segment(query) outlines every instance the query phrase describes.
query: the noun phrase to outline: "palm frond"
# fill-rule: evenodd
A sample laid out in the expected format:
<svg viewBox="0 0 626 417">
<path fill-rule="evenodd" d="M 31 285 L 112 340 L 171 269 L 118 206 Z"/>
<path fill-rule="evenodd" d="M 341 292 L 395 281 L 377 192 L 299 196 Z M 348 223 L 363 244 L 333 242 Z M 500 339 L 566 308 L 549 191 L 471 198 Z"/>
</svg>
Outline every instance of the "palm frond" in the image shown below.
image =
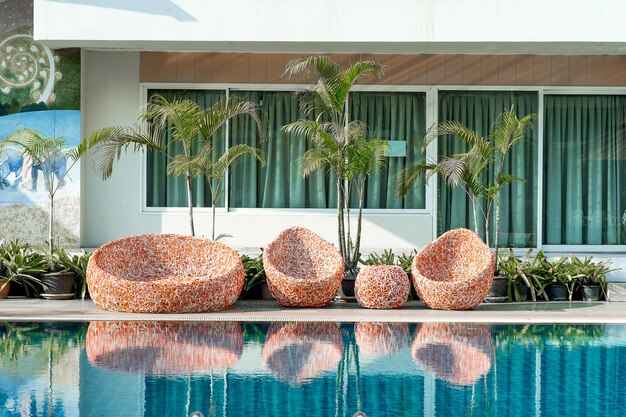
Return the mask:
<svg viewBox="0 0 626 417">
<path fill-rule="evenodd" d="M 411 188 L 415 185 L 417 179 L 423 176 L 428 179 L 429 173 L 434 174 L 436 171 L 436 163 L 418 163 L 409 166 L 403 169 L 398 173 L 396 181 L 396 192 L 402 197 L 406 196 Z"/>
<path fill-rule="evenodd" d="M 459 122 L 451 120 L 452 121 L 443 121 L 432 125 L 427 131 L 424 137 L 422 148 L 425 152 L 426 147 L 435 139 L 441 136 L 448 136 L 446 135 L 457 137 L 469 145 L 472 146 L 478 145 L 486 141 L 476 132 Z"/>
<path fill-rule="evenodd" d="M 261 115 L 259 104 L 234 96 L 220 101 L 204 111 L 202 120 L 199 126 L 206 143 L 210 142 L 208 139 L 212 136 L 229 121 L 238 116 L 249 116 L 256 124 L 261 140 L 267 139 L 267 123 L 265 123 Z"/>
<path fill-rule="evenodd" d="M 161 153 L 165 153 L 165 136 L 163 131 L 164 127 L 163 125 L 151 123 L 143 123 L 138 125 L 123 127 L 119 126 L 100 129 L 92 133 L 85 141 L 96 144 L 92 147 L 93 151 L 92 154 L 96 169 L 101 175 L 103 179 L 108 179 L 112 174 L 114 162 L 120 158 L 123 150 L 124 151 L 131 147 L 136 151 L 146 149 L 154 150 Z"/>
<path fill-rule="evenodd" d="M 332 154 L 330 154 L 323 149 L 318 148 L 314 148 L 306 151 L 299 161 L 301 165 L 302 174 L 305 178 L 316 172 L 326 169 L 334 168 L 334 159 Z"/>
<path fill-rule="evenodd" d="M 303 75 L 305 79 L 331 78 L 341 71 L 341 67 L 329 57 L 324 55 L 314 56 L 304 58 L 300 58 L 289 61 L 286 66 L 285 71 L 283 75 L 291 79 L 295 76 L 299 75 Z"/>
<path fill-rule="evenodd" d="M 221 177 L 225 174 L 227 169 L 239 158 L 244 155 L 253 155 L 260 163 L 261 167 L 265 166 L 265 161 L 263 153 L 260 149 L 251 147 L 243 144 L 239 144 L 231 147 L 223 154 L 219 158 L 214 164 L 211 177 L 216 179 Z"/>
</svg>

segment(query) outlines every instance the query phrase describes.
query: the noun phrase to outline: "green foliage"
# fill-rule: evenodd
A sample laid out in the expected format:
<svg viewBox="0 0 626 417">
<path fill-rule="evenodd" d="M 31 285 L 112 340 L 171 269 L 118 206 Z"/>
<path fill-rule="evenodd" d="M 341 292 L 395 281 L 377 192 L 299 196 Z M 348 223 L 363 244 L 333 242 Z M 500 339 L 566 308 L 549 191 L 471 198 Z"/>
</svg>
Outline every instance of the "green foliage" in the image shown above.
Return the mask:
<svg viewBox="0 0 626 417">
<path fill-rule="evenodd" d="M 285 74 L 290 77 L 301 75 L 311 82 L 309 89 L 295 93 L 305 114 L 315 115 L 315 120 L 301 119 L 282 127 L 285 132 L 299 136 L 303 136 L 313 144 L 313 148 L 307 151 L 300 160 L 304 177 L 318 171 L 333 171 L 336 175 L 336 184 L 338 196 L 338 237 L 339 249 L 344 260 L 346 271 L 354 273 L 359 259 L 362 219 L 362 208 L 367 177 L 383 167 L 386 160 L 384 153 L 387 146 L 386 141 L 367 138 L 367 125 L 361 121 L 348 119 L 347 105 L 349 95 L 356 83 L 366 77 L 373 76 L 379 78 L 383 76 L 384 67 L 375 61 L 360 61 L 344 69 L 327 56 L 313 56 L 308 58 L 292 60 L 287 64 Z M 357 193 L 358 207 L 358 216 L 355 236 L 352 235 L 350 220 L 351 192 Z"/>
<path fill-rule="evenodd" d="M 35 294 L 40 287 L 41 283 L 39 275 L 47 271 L 47 262 L 43 255 L 32 250 L 28 245 L 22 244 L 16 239 L 8 243 L 0 242 L 0 281 L 2 281 L 1 289 L 5 287 L 7 283 L 12 282 L 23 286 L 27 294 L 32 290 Z"/>
<path fill-rule="evenodd" d="M 59 261 L 64 271 L 73 272 L 75 275 L 75 282 L 76 296 L 84 300 L 88 294 L 86 275 L 87 266 L 91 255 L 92 254 L 84 251 L 79 255 L 78 254 L 70 255 L 65 249 L 59 249 L 58 251 Z"/>
<path fill-rule="evenodd" d="M 498 351 L 512 353 L 515 346 L 521 346 L 528 350 L 533 349 L 537 349 L 542 350 L 548 347 L 562 346 L 571 349 L 587 346 L 595 345 L 603 338 L 605 331 L 604 326 L 592 325 L 525 325 L 523 326 L 507 326 L 502 330 L 498 331 L 495 336 L 495 344 Z"/>
<path fill-rule="evenodd" d="M 375 252 L 371 253 L 366 259 L 361 258 L 360 261 L 363 265 L 396 265 L 395 256 L 391 250 L 385 249 L 381 255 Z"/>
<path fill-rule="evenodd" d="M 168 159 L 167 174 L 174 176 L 185 176 L 187 183 L 187 194 L 191 235 L 195 235 L 193 215 L 193 190 L 191 184 L 192 178 L 202 176 L 208 181 L 213 209 L 221 194 L 221 184 L 228 167 L 241 156 L 248 154 L 253 155 L 264 163 L 260 150 L 243 145 L 231 147 L 215 161 L 211 138 L 215 134 L 232 119 L 238 116 L 249 116 L 257 125 L 262 139 L 267 137 L 258 104 L 234 96 L 221 100 L 206 110 L 191 100 L 179 99 L 168 100 L 160 95 L 150 97 L 146 110 L 140 117 L 140 125 L 109 127 L 93 132 L 88 141 L 98 143 L 94 155 L 97 169 L 105 180 L 112 175 L 114 162 L 121 157 L 122 152 L 130 148 L 136 151 L 148 149 L 162 154 Z M 171 150 L 180 145 L 181 153 L 171 156 Z M 215 226 L 211 236 L 215 241 Z M 215 210 L 213 210 L 213 226 L 215 222 Z"/>
<path fill-rule="evenodd" d="M 570 301 L 576 286 L 596 284 L 601 285 L 604 291 L 606 283 L 606 274 L 616 269 L 609 269 L 610 260 L 594 261 L 592 257 L 587 257 L 583 259 L 573 256 L 556 258 L 549 260 L 541 249 L 533 258 L 531 248 L 523 258 L 516 258 L 511 249 L 508 255 L 499 257 L 500 272 L 509 278 L 508 295 L 510 300 L 520 301 L 518 285 L 527 285 L 530 289 L 534 302 L 536 294 L 542 296 L 548 301 L 549 299 L 546 292 L 546 287 L 551 284 L 562 284 L 567 287 Z"/>
<path fill-rule="evenodd" d="M 417 252 L 414 250 L 407 254 L 395 255 L 392 250 L 387 249 L 381 254 L 373 251 L 368 257 L 359 259 L 359 262 L 363 265 L 396 265 L 401 267 L 406 272 L 409 277 L 411 276 L 411 269 L 413 260 Z"/>
<path fill-rule="evenodd" d="M 435 124 L 426 132 L 422 150 L 425 154 L 428 145 L 436 139 L 443 136 L 450 136 L 458 139 L 465 143 L 467 151 L 451 155 L 441 155 L 438 159 L 410 166 L 400 172 L 397 181 L 397 190 L 400 195 L 405 196 L 420 176 L 425 176 L 427 179 L 436 174 L 442 177 L 450 187 L 463 189 L 472 202 L 475 229 L 478 233 L 479 213 L 485 232 L 485 241 L 489 246 L 490 232 L 490 213 L 495 203 L 496 217 L 496 238 L 494 243 L 497 255 L 499 228 L 499 208 L 498 198 L 500 191 L 511 182 L 518 181 L 526 182 L 524 179 L 504 172 L 504 162 L 509 152 L 533 126 L 535 115 L 531 114 L 519 119 L 511 108 L 502 112 L 496 119 L 486 136 L 482 136 L 477 132 L 456 121 L 443 121 Z M 493 182 L 489 182 L 490 172 L 494 172 Z"/>
<path fill-rule="evenodd" d="M 62 78 L 55 83 L 54 92 L 56 97 L 54 101 L 50 103 L 50 109 L 55 110 L 80 110 L 81 67 L 81 53 L 79 48 L 69 48 L 67 49 L 59 49 L 54 51 L 55 55 L 59 56 L 58 71 L 62 73 Z"/>
<path fill-rule="evenodd" d="M 31 157 L 33 162 L 49 169 L 45 170 L 43 176 L 50 203 L 49 242 L 49 249 L 52 253 L 54 246 L 54 197 L 67 176 L 78 161 L 100 142 L 96 140 L 83 140 L 77 147 L 69 148 L 64 138 L 49 138 L 34 129 L 22 129 L 12 133 L 5 139 L 0 142 L 0 152 L 7 147 L 13 147 Z M 56 166 L 65 159 L 66 169 L 61 178 L 56 178 Z"/>
<path fill-rule="evenodd" d="M 256 257 L 252 257 L 244 254 L 240 256 L 242 262 L 244 267 L 245 273 L 245 277 L 243 291 L 248 291 L 255 286 L 259 284 L 265 280 L 265 274 L 264 267 L 262 259 L 262 254 Z"/>
</svg>

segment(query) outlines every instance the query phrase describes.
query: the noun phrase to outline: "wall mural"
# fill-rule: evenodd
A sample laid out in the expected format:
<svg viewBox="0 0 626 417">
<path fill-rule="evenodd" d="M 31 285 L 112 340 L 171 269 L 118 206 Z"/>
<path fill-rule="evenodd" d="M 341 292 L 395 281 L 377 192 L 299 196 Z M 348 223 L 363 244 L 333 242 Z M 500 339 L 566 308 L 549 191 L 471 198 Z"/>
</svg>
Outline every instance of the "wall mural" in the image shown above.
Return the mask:
<svg viewBox="0 0 626 417">
<path fill-rule="evenodd" d="M 25 128 L 35 129 L 48 137 L 64 138 L 69 146 L 76 146 L 80 140 L 80 49 L 52 50 L 34 40 L 32 34 L 32 0 L 0 0 L 0 139 L 4 139 L 12 132 Z M 15 238 L 36 245 L 43 245 L 47 238 L 48 200 L 43 174 L 47 168 L 33 163 L 29 156 L 16 149 L 5 149 L 0 155 L 0 239 L 8 240 Z M 58 243 L 67 247 L 79 247 L 80 206 L 80 168 L 72 170 L 66 177 L 56 197 L 56 216 Z M 67 166 L 60 160 L 55 166 L 55 177 L 61 178 Z"/>
</svg>

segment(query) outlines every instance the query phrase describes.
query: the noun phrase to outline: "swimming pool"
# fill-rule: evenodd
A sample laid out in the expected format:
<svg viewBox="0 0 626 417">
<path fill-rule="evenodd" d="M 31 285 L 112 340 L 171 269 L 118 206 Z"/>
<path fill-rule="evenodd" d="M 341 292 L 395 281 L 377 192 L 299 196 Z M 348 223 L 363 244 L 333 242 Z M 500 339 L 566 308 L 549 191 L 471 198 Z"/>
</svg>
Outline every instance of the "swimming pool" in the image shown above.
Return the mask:
<svg viewBox="0 0 626 417">
<path fill-rule="evenodd" d="M 208 416 L 350 416 L 360 410 L 371 416 L 626 416 L 626 326 L 507 326 L 431 323 L 417 324 L 369 323 L 347 324 L 326 323 L 140 322 L 94 322 L 90 323 L 0 323 L 0 416 L 187 416 L 196 411 Z"/>
</svg>

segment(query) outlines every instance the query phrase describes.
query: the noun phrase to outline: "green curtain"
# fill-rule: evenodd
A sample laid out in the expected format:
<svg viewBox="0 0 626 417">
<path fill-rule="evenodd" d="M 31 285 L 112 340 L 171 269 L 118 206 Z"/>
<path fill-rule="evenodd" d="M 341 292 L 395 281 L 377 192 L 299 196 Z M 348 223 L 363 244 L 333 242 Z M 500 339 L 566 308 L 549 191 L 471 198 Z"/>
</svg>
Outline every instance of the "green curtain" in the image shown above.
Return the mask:
<svg viewBox="0 0 626 417">
<path fill-rule="evenodd" d="M 182 147 L 179 143 L 170 142 L 170 137 L 166 138 L 167 156 L 157 152 L 147 151 L 147 174 L 146 178 L 147 188 L 147 207 L 184 207 L 188 206 L 186 181 L 184 176 L 178 177 L 167 176 L 166 171 L 169 158 L 182 153 Z M 149 90 L 148 97 L 158 94 L 169 100 L 180 99 L 188 99 L 193 101 L 203 108 L 210 107 L 226 96 L 224 91 L 196 90 Z M 195 177 L 192 182 L 193 195 L 195 207 L 211 207 L 211 199 L 208 185 L 203 177 Z M 222 129 L 211 138 L 214 149 L 214 159 L 218 158 L 223 152 L 225 148 L 225 130 Z M 224 195 L 219 200 L 218 206 L 224 206 Z M 225 188 L 222 181 L 222 193 Z"/>
<path fill-rule="evenodd" d="M 626 97 L 601 95 L 548 95 L 545 99 L 544 162 L 545 166 L 544 183 L 544 244 L 626 244 L 626 121 Z"/>
<path fill-rule="evenodd" d="M 232 91 L 231 95 L 245 96 L 248 100 L 258 103 L 268 119 L 269 127 L 268 140 L 261 142 L 256 126 L 250 118 L 236 118 L 230 125 L 230 145 L 245 144 L 263 149 L 266 160 L 265 168 L 254 158 L 244 158 L 230 169 L 229 198 L 229 207 L 260 208 L 335 208 L 337 203 L 335 183 L 332 175 L 320 172 L 303 179 L 299 160 L 311 146 L 304 136 L 289 135 L 282 131 L 282 126 L 307 116 L 299 107 L 297 100 L 292 92 L 251 91 Z"/>
<path fill-rule="evenodd" d="M 367 180 L 364 207 L 369 208 L 421 209 L 425 208 L 425 182 L 421 178 L 407 196 L 403 198 L 399 197 L 396 190 L 396 184 L 398 173 L 406 167 L 425 160 L 425 156 L 421 151 L 422 142 L 426 128 L 426 98 L 424 93 L 357 92 L 351 94 L 350 105 L 350 120 L 361 120 L 367 125 L 369 138 L 382 139 L 392 141 L 405 141 L 405 156 L 401 157 L 392 156 L 388 158 L 386 167 L 379 172 L 371 175 Z"/>
<path fill-rule="evenodd" d="M 503 189 L 500 195 L 501 209 L 500 234 L 499 245 L 507 247 L 536 247 L 537 197 L 537 128 L 535 128 L 510 152 L 505 163 L 504 172 L 525 178 L 527 182 L 515 182 Z M 446 91 L 439 94 L 439 121 L 456 120 L 485 136 L 498 116 L 503 110 L 512 108 L 521 117 L 531 113 L 538 114 L 538 98 L 536 92 L 520 92 Z M 474 226 L 471 202 L 462 190 L 448 188 L 444 180 L 440 179 L 438 202 L 438 234 L 454 228 L 465 227 L 473 230 Z M 466 150 L 462 142 L 456 138 L 442 137 L 438 143 L 439 155 L 448 155 Z M 495 210 L 491 219 L 492 242 L 495 234 Z M 489 174 L 492 181 L 494 175 L 493 168 Z M 479 232 L 484 236 L 484 227 L 480 227 Z"/>
</svg>

